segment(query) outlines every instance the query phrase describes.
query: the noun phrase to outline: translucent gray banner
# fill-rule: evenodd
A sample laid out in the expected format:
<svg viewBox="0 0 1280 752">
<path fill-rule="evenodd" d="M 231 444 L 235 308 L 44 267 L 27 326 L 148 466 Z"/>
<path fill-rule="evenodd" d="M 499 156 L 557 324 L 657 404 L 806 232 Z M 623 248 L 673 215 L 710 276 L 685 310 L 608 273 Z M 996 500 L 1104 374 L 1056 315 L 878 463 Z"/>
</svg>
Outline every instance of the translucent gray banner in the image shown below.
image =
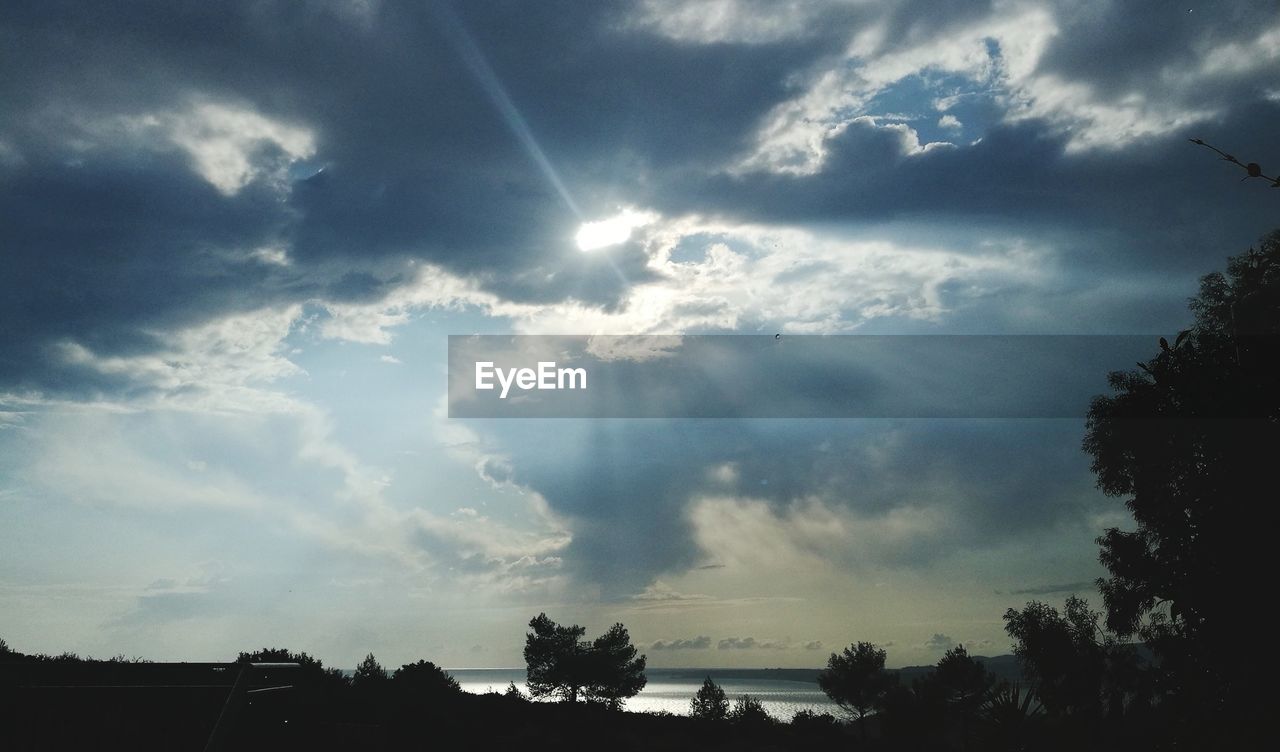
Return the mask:
<svg viewBox="0 0 1280 752">
<path fill-rule="evenodd" d="M 952 335 L 874 336 L 770 335 L 616 336 L 550 336 L 482 335 L 449 337 L 448 412 L 452 418 L 1083 418 L 1094 395 L 1108 393 L 1107 373 L 1132 368 L 1158 353 L 1159 335 L 962 336 Z"/>
</svg>

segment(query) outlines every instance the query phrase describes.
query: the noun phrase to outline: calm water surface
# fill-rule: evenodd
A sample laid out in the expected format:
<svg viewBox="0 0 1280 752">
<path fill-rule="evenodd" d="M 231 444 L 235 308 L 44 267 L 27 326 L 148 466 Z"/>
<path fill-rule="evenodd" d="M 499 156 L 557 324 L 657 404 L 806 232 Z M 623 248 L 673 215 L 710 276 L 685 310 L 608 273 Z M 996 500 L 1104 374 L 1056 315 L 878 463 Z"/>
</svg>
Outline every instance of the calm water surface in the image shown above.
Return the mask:
<svg viewBox="0 0 1280 752">
<path fill-rule="evenodd" d="M 761 672 L 709 669 L 650 669 L 645 672 L 649 682 L 640 694 L 626 702 L 626 710 L 640 712 L 664 711 L 682 715 L 688 714 L 690 701 L 708 674 L 723 688 L 731 703 L 740 695 L 749 694 L 760 700 L 768 713 L 779 720 L 788 721 L 799 711 L 805 709 L 839 715 L 839 710 L 821 691 L 814 682 L 760 676 Z M 527 695 L 526 675 L 524 669 L 450 669 L 449 673 L 461 684 L 463 690 L 472 693 L 503 692 L 512 681 Z"/>
</svg>

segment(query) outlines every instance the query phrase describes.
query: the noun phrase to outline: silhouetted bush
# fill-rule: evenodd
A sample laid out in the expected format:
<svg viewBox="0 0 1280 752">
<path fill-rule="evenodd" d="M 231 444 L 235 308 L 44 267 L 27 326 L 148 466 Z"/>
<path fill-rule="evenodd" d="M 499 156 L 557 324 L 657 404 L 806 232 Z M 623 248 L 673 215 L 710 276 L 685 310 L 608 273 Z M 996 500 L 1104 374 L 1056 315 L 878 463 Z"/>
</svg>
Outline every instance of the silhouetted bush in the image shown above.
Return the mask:
<svg viewBox="0 0 1280 752">
<path fill-rule="evenodd" d="M 395 670 L 391 678 L 391 685 L 397 697 L 404 702 L 424 705 L 454 698 L 462 691 L 458 681 L 431 661 L 420 660 L 414 663 L 406 664 Z"/>
<path fill-rule="evenodd" d="M 777 721 L 765 710 L 760 700 L 746 693 L 738 697 L 727 716 L 728 721 L 741 726 L 750 727 L 771 726 Z"/>
<path fill-rule="evenodd" d="M 316 716 L 350 717 L 352 713 L 351 696 L 351 683 L 341 670 L 334 668 L 325 668 L 322 661 L 303 652 L 295 653 L 283 648 L 265 648 L 252 652 L 241 652 L 236 658 L 236 663 L 299 663 L 296 676 L 297 692 L 300 704 Z"/>
<path fill-rule="evenodd" d="M 838 731 L 841 726 L 841 722 L 829 713 L 817 713 L 808 709 L 804 709 L 797 712 L 792 718 L 790 723 L 793 727 L 807 732 L 822 731 Z"/>
<path fill-rule="evenodd" d="M 1033 743 L 1043 725 L 1044 714 L 1043 709 L 1033 689 L 1017 683 L 1000 682 L 988 692 L 987 697 L 979 709 L 978 737 L 984 748 L 994 750 L 1020 750 L 1034 748 Z"/>
</svg>

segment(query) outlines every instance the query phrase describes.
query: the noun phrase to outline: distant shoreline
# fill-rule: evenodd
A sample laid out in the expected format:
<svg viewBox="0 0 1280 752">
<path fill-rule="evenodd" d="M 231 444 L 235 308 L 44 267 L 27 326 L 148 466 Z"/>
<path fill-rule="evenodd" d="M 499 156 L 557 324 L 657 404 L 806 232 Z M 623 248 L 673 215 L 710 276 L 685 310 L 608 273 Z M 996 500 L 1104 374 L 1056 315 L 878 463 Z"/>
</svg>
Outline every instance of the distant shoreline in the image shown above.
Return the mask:
<svg viewBox="0 0 1280 752">
<path fill-rule="evenodd" d="M 744 679 L 765 678 L 811 682 L 815 683 L 823 668 L 783 668 L 779 667 L 761 668 L 726 667 L 671 667 L 667 668 L 649 667 L 646 672 L 651 675 L 661 675 L 669 677 L 687 677 L 701 679 L 706 676 Z M 1015 656 L 1010 653 L 996 656 L 974 656 L 975 660 L 982 662 L 985 668 L 1000 678 L 1012 681 L 1023 681 L 1023 677 Z M 897 668 L 887 668 L 889 672 L 896 673 L 903 679 L 910 680 L 934 670 L 934 665 L 913 665 Z M 524 672 L 524 666 L 487 667 L 443 668 L 449 672 Z"/>
</svg>

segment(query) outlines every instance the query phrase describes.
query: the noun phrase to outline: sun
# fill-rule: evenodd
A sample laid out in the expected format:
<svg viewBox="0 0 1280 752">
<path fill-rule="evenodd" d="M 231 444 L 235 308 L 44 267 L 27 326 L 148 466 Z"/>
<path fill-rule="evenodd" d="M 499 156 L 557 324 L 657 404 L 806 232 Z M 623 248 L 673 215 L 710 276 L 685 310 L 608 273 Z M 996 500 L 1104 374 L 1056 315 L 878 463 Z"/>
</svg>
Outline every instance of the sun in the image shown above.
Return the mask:
<svg viewBox="0 0 1280 752">
<path fill-rule="evenodd" d="M 575 240 L 579 249 L 585 252 L 616 245 L 626 242 L 634 229 L 650 223 L 654 218 L 652 214 L 625 209 L 616 215 L 602 220 L 583 223 L 579 228 L 575 236 Z"/>
</svg>

